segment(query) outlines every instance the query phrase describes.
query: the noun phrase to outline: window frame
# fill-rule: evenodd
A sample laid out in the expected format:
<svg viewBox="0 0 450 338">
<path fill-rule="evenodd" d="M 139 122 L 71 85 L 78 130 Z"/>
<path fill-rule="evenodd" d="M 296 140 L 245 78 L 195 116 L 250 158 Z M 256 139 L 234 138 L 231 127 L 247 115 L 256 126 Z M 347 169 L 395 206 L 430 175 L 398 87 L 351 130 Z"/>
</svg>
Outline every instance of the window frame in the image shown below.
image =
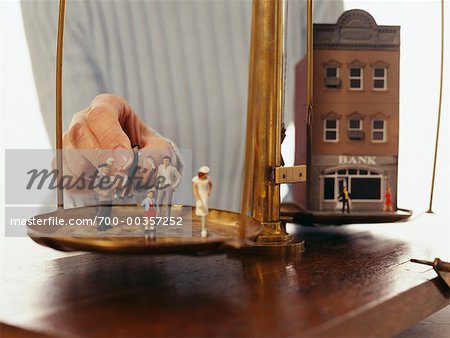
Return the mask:
<svg viewBox="0 0 450 338">
<path fill-rule="evenodd" d="M 347 130 L 350 131 L 362 131 L 363 129 L 363 120 L 360 118 L 350 118 L 348 119 L 348 123 Z M 359 121 L 359 128 L 352 128 L 350 125 L 351 121 Z"/>
<path fill-rule="evenodd" d="M 363 87 L 364 72 L 364 68 L 360 65 L 350 65 L 348 69 L 348 86 L 349 90 L 354 91 L 363 91 L 364 85 Z M 351 70 L 354 69 L 359 69 L 360 71 L 360 76 L 352 76 L 351 74 Z M 352 87 L 351 82 L 353 80 L 359 80 L 360 82 L 360 87 Z"/>
<path fill-rule="evenodd" d="M 380 66 L 373 66 L 372 71 L 372 89 L 375 91 L 387 91 L 387 76 L 388 68 L 385 66 Z M 384 86 L 383 88 L 376 88 L 375 85 L 375 81 L 378 80 L 383 80 Z M 375 70 L 377 69 L 383 69 L 384 71 L 384 75 L 385 76 L 381 77 L 375 75 Z"/>
<path fill-rule="evenodd" d="M 324 118 L 323 123 L 323 140 L 324 142 L 335 143 L 339 142 L 339 119 L 335 118 Z M 333 139 L 327 139 L 326 133 L 328 132 L 326 131 L 335 131 L 336 133 L 336 139 L 332 140 Z M 327 128 L 326 124 L 327 122 L 328 121 L 335 121 L 336 123 L 336 128 Z"/>
<path fill-rule="evenodd" d="M 341 81 L 342 83 L 340 76 L 340 66 L 334 64 L 324 65 L 324 88 L 328 90 L 340 90 L 342 86 Z M 335 69 L 336 73 L 336 75 L 335 77 L 327 76 L 327 73 L 328 69 Z M 336 79 L 338 83 L 336 86 L 332 86 L 327 84 L 327 83 L 329 80 L 330 79 Z"/>
<path fill-rule="evenodd" d="M 372 143 L 385 143 L 387 140 L 386 133 L 387 129 L 386 126 L 387 122 L 386 119 L 373 119 L 371 122 L 371 139 Z M 382 131 L 383 133 L 383 139 L 381 140 L 376 140 L 374 137 L 375 132 L 380 132 Z M 375 129 L 375 122 L 377 122 L 378 121 L 382 121 L 383 123 L 383 129 Z"/>
<path fill-rule="evenodd" d="M 339 78 L 340 78 L 340 70 L 338 66 L 336 65 L 326 65 L 324 68 L 325 78 L 329 78 L 328 74 L 327 76 L 327 71 L 328 69 L 332 69 L 332 68 L 336 69 L 336 76 L 334 77 Z"/>
</svg>

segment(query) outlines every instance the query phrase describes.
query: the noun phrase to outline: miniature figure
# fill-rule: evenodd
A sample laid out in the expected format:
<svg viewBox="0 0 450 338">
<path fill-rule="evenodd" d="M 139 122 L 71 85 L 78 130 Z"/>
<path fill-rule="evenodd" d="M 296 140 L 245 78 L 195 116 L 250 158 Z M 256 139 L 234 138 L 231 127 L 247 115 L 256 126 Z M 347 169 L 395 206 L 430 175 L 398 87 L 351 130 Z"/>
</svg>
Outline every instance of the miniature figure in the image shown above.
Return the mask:
<svg viewBox="0 0 450 338">
<path fill-rule="evenodd" d="M 391 187 L 389 186 L 386 191 L 385 196 L 385 204 L 384 209 L 385 213 L 387 211 L 393 212 L 394 210 L 392 204 L 392 196 Z"/>
<path fill-rule="evenodd" d="M 207 236 L 206 217 L 209 213 L 208 204 L 208 198 L 211 193 L 212 189 L 212 183 L 208 176 L 209 170 L 208 166 L 202 166 L 199 170 L 197 175 L 192 179 L 193 185 L 193 193 L 196 200 L 196 207 L 195 214 L 201 217 L 202 228 L 201 233 L 201 237 L 206 238 Z"/>
<path fill-rule="evenodd" d="M 145 230 L 151 230 L 151 231 L 155 230 L 154 226 L 151 221 L 150 218 L 154 218 L 156 215 L 156 202 L 154 196 L 154 190 L 150 189 L 147 193 L 147 197 L 141 202 L 140 206 L 144 206 L 144 217 L 148 218 L 144 224 L 145 224 Z"/>
<path fill-rule="evenodd" d="M 108 166 L 108 172 L 107 174 L 112 177 L 114 177 L 116 175 L 116 171 L 115 162 L 114 158 L 110 157 L 108 159 L 107 157 L 106 163 Z"/>
<path fill-rule="evenodd" d="M 350 213 L 350 194 L 348 191 L 346 186 L 344 186 L 342 192 L 339 196 L 339 201 L 343 202 L 342 203 L 342 213 L 346 212 L 345 211 L 346 206 L 347 208 L 347 213 Z"/>
<path fill-rule="evenodd" d="M 122 170 L 128 170 L 127 178 L 127 182 L 125 187 L 121 195 L 121 198 L 130 197 L 132 197 L 132 194 L 130 195 L 132 189 L 133 183 L 133 177 L 135 176 L 138 169 L 139 160 L 140 154 L 140 145 L 136 143 L 137 144 L 132 144 L 133 156 L 121 169 Z"/>
<path fill-rule="evenodd" d="M 171 207 L 172 201 L 172 197 L 173 193 L 180 183 L 182 178 L 181 174 L 176 167 L 170 165 L 172 159 L 168 156 L 163 156 L 163 164 L 159 165 L 157 173 L 157 178 L 163 178 L 162 184 L 157 193 L 156 199 L 157 201 L 158 211 L 162 212 L 161 207 L 163 204 L 165 207 L 165 217 L 170 218 Z"/>
<path fill-rule="evenodd" d="M 115 162 L 114 158 L 110 157 L 109 156 L 106 160 L 106 164 L 108 165 L 108 170 L 107 175 L 109 175 L 113 181 L 114 180 L 115 180 L 116 175 L 116 171 Z M 117 198 L 116 188 L 114 188 L 113 191 L 113 197 L 116 198 Z"/>
<path fill-rule="evenodd" d="M 97 209 L 96 216 L 102 217 L 99 221 L 97 225 L 97 230 L 104 231 L 111 228 L 110 221 L 109 219 L 111 215 L 113 194 L 112 180 L 108 175 L 109 168 L 107 163 L 101 163 L 98 167 L 99 173 L 95 179 L 94 188 L 98 196 L 98 199 L 100 204 Z"/>
</svg>

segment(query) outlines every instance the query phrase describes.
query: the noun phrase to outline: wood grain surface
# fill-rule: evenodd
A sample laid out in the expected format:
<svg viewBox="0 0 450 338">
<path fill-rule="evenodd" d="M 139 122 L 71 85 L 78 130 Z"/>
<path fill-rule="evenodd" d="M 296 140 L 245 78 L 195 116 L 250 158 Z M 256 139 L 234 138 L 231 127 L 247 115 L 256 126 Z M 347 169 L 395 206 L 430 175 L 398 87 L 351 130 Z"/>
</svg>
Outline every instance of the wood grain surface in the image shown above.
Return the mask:
<svg viewBox="0 0 450 338">
<path fill-rule="evenodd" d="M 450 247 L 448 224 L 426 215 L 410 222 L 388 224 L 317 228 L 287 227 L 306 240 L 306 251 L 298 257 L 279 257 L 233 253 L 210 256 L 164 256 L 88 254 L 9 268 L 2 272 L 0 288 L 2 336 L 27 336 L 26 332 L 36 335 L 63 336 L 308 336 L 392 336 L 450 303 L 450 292 L 430 268 L 410 263 L 409 258 L 429 259 L 438 256 L 447 261 Z"/>
</svg>

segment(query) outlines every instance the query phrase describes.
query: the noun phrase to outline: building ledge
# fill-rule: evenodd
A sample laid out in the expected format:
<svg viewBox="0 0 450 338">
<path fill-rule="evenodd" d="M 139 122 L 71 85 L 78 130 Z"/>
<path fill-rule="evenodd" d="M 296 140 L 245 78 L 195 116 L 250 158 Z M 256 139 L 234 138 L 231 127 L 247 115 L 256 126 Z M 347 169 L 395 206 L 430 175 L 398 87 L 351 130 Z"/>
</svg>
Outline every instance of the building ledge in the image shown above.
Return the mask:
<svg viewBox="0 0 450 338">
<path fill-rule="evenodd" d="M 338 210 L 334 211 L 314 211 L 308 210 L 294 203 L 282 203 L 280 212 L 282 220 L 292 223 L 296 223 L 307 226 L 324 225 L 337 225 L 352 224 L 356 223 L 360 224 L 373 223 L 389 223 L 408 220 L 411 217 L 412 211 L 404 209 L 398 209 L 394 212 L 374 211 L 354 211 L 349 214 Z"/>
</svg>

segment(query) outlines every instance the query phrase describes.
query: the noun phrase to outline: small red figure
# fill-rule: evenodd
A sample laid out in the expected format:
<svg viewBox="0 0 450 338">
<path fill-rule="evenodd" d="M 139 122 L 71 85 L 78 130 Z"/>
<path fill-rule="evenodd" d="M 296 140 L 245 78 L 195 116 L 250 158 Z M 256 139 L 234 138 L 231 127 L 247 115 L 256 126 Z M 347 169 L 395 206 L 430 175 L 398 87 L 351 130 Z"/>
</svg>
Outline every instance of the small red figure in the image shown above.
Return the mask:
<svg viewBox="0 0 450 338">
<path fill-rule="evenodd" d="M 384 209 L 385 213 L 387 211 L 393 212 L 394 210 L 392 206 L 392 196 L 391 187 L 388 187 L 385 194 L 385 202 Z"/>
</svg>

